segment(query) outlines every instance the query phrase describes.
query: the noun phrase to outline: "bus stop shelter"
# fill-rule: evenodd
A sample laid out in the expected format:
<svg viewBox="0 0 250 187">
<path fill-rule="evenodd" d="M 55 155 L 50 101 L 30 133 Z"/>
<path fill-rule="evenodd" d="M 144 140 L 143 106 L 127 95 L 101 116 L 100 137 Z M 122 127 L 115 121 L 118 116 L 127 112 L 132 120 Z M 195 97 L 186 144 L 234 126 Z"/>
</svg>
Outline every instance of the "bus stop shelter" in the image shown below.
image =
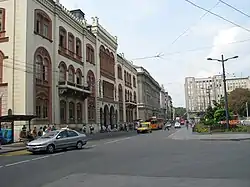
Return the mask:
<svg viewBox="0 0 250 187">
<path fill-rule="evenodd" d="M 28 129 L 31 130 L 31 120 L 37 117 L 38 116 L 32 115 L 8 115 L 4 116 L 0 116 L 0 130 L 1 132 L 2 124 L 2 123 L 9 122 L 11 123 L 12 134 L 11 138 L 12 136 L 12 143 L 14 140 L 14 122 L 17 121 L 28 121 Z"/>
</svg>

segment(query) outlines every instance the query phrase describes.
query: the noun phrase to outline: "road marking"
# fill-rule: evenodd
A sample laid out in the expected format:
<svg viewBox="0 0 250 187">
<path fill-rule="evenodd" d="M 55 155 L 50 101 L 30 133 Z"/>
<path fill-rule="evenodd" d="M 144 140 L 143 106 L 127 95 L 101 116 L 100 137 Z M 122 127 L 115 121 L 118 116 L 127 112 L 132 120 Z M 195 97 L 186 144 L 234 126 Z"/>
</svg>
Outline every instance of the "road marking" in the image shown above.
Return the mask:
<svg viewBox="0 0 250 187">
<path fill-rule="evenodd" d="M 61 153 L 57 153 L 50 155 L 53 156 L 58 156 L 64 154 L 66 152 L 59 152 Z"/>
<path fill-rule="evenodd" d="M 48 156 L 43 156 L 31 159 L 33 161 L 44 159 L 50 157 L 50 155 L 46 155 Z"/>
<path fill-rule="evenodd" d="M 30 162 L 30 160 L 25 160 L 21 161 L 9 164 L 5 165 L 5 167 L 13 166 L 16 165 L 24 163 Z"/>
<path fill-rule="evenodd" d="M 116 140 L 109 141 L 104 143 L 104 144 L 108 144 L 115 143 L 126 140 L 131 139 L 131 137 L 129 137 L 125 138 Z"/>
</svg>

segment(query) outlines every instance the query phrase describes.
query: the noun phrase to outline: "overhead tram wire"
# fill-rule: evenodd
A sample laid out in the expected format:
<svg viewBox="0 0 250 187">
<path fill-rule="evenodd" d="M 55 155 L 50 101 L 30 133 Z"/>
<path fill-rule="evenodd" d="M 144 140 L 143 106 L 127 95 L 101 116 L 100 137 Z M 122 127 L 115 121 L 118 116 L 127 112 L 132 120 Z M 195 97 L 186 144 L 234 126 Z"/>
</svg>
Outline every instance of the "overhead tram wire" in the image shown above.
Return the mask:
<svg viewBox="0 0 250 187">
<path fill-rule="evenodd" d="M 183 0 L 194 6 L 195 7 L 196 7 L 209 13 L 227 22 L 232 24 L 233 25 L 238 27 L 248 32 L 250 32 L 250 29 L 248 29 L 236 23 L 234 23 L 234 22 L 227 19 L 222 16 L 219 15 L 210 11 L 209 10 L 202 7 L 188 0 Z"/>
<path fill-rule="evenodd" d="M 227 6 L 240 13 L 249 18 L 250 18 L 250 15 L 249 15 L 242 11 L 231 5 L 224 1 L 220 0 L 218 1 L 220 2 Z"/>
<path fill-rule="evenodd" d="M 200 21 L 206 16 L 210 13 L 209 12 L 205 12 L 201 17 L 200 15 L 199 21 L 194 24 L 189 27 L 185 30 L 183 31 L 185 32 L 183 32 L 174 40 L 173 41 L 170 45 L 169 47 L 174 44 L 183 36 L 190 30 L 192 30 L 190 29 L 198 24 L 198 23 Z M 220 1 L 218 1 L 214 6 L 209 9 L 209 11 L 211 11 L 215 8 L 220 4 Z"/>
</svg>

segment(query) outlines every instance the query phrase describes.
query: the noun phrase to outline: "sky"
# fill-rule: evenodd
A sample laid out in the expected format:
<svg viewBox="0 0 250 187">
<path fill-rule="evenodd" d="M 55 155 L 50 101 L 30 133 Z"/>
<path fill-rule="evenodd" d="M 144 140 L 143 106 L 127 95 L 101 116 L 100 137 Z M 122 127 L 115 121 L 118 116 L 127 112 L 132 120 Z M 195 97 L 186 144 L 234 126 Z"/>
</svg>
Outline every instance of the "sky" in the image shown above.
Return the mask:
<svg viewBox="0 0 250 187">
<path fill-rule="evenodd" d="M 207 57 L 216 58 L 221 58 L 222 53 L 227 58 L 237 55 L 240 58 L 232 60 L 226 62 L 225 66 L 228 77 L 236 76 L 243 77 L 250 75 L 250 16 L 243 15 L 222 3 L 217 0 L 191 0 L 192 2 L 217 14 L 237 24 L 238 26 L 221 19 L 209 13 L 204 16 L 206 12 L 191 5 L 184 0 L 100 0 L 60 0 L 61 3 L 70 10 L 79 8 L 85 13 L 87 21 L 91 24 L 91 17 L 97 16 L 101 25 L 113 35 L 118 37 L 118 53 L 124 53 L 126 58 L 133 61 L 135 65 L 142 66 L 147 69 L 154 78 L 160 85 L 164 85 L 165 89 L 172 97 L 174 106 L 177 107 L 181 106 L 185 107 L 185 94 L 184 89 L 185 77 L 208 77 L 222 72 L 221 63 L 214 61 L 207 61 Z M 231 5 L 245 13 L 250 15 L 250 0 L 225 0 L 225 2 Z M 160 53 L 164 54 L 161 58 L 141 59 L 137 59 L 140 58 L 153 56 Z"/>
</svg>

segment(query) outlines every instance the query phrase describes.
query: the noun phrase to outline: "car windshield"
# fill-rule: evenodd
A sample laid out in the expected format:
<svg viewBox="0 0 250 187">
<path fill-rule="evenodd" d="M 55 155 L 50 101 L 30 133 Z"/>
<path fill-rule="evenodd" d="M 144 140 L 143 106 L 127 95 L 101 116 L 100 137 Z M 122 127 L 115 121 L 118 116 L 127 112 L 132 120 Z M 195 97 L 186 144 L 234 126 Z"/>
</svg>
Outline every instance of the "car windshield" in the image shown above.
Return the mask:
<svg viewBox="0 0 250 187">
<path fill-rule="evenodd" d="M 148 127 L 148 124 L 140 124 L 140 127 Z"/>
<path fill-rule="evenodd" d="M 48 132 L 44 135 L 40 138 L 52 138 L 58 134 L 58 131 L 52 131 Z"/>
</svg>

